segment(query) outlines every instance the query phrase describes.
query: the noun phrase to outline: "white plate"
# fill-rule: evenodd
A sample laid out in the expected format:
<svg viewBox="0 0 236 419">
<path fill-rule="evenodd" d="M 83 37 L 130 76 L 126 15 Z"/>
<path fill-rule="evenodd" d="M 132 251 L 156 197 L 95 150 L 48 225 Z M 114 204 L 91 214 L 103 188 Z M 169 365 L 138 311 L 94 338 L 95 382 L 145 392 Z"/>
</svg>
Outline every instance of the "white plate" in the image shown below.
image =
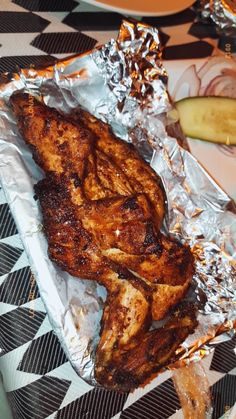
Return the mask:
<svg viewBox="0 0 236 419">
<path fill-rule="evenodd" d="M 236 99 L 236 63 L 235 59 L 220 55 L 201 59 L 165 61 L 164 65 L 169 76 L 168 90 L 173 100 L 177 101 L 187 97 L 200 96 L 229 96 Z M 236 184 L 235 180 L 236 166 L 236 147 L 223 144 L 219 144 L 193 139 L 188 139 L 191 152 L 210 174 L 232 198 L 236 201 Z"/>
<path fill-rule="evenodd" d="M 156 0 L 107 0 L 84 0 L 84 1 L 93 5 L 102 7 L 111 11 L 114 11 L 136 16 L 160 16 L 173 14 L 183 10 L 187 8 L 193 4 L 193 0 Z"/>
</svg>

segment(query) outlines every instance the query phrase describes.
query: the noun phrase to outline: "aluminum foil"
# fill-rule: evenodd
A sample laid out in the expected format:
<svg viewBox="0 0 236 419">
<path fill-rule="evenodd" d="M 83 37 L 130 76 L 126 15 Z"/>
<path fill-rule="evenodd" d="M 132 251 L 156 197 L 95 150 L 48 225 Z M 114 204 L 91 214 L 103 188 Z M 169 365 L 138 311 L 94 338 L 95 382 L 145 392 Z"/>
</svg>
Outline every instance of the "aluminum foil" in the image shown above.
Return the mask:
<svg viewBox="0 0 236 419">
<path fill-rule="evenodd" d="M 215 22 L 220 33 L 226 36 L 236 37 L 236 0 L 200 0 L 201 15 L 203 19 L 206 18 L 211 17 L 214 22 Z"/>
<path fill-rule="evenodd" d="M 210 351 L 213 345 L 230 338 L 236 326 L 236 281 L 236 218 L 233 202 L 210 177 L 193 157 L 176 139 L 167 134 L 170 126 L 176 126 L 177 118 L 166 88 L 167 75 L 161 61 L 161 53 L 158 30 L 143 24 L 124 21 L 117 39 L 86 54 L 70 58 L 48 68 L 39 70 L 32 68 L 20 71 L 9 80 L 9 74 L 0 87 L 0 151 L 1 181 L 19 230 L 43 299 L 53 326 L 70 361 L 81 377 L 91 384 L 95 384 L 94 373 L 94 356 L 99 338 L 100 322 L 106 290 L 95 282 L 75 279 L 61 270 L 48 259 L 46 240 L 42 231 L 40 208 L 34 198 L 33 185 L 44 175 L 32 159 L 31 153 L 18 133 L 16 122 L 8 105 L 8 100 L 13 91 L 23 89 L 42 96 L 46 104 L 67 113 L 80 105 L 111 125 L 116 134 L 126 141 L 132 141 L 161 177 L 166 191 L 167 207 L 164 230 L 183 242 L 189 243 L 195 256 L 196 272 L 188 297 L 197 302 L 199 307 L 198 318 L 199 324 L 195 332 L 176 351 L 182 362 L 187 363 L 192 359 L 199 359 Z"/>
<path fill-rule="evenodd" d="M 211 12 L 212 12 L 211 16 L 213 20 L 217 25 L 223 32 L 226 35 L 231 35 L 236 37 L 236 4 L 235 0 L 214 0 L 211 4 Z"/>
</svg>

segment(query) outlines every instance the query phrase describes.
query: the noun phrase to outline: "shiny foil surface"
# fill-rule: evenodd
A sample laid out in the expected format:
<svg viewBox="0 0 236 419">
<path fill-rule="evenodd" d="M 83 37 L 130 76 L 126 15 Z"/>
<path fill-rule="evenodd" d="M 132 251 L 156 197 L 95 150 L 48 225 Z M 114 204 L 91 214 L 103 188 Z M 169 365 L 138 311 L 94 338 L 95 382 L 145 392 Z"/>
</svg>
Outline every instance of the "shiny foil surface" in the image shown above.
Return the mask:
<svg viewBox="0 0 236 419">
<path fill-rule="evenodd" d="M 210 17 L 216 23 L 218 31 L 224 35 L 236 37 L 236 0 L 200 0 L 200 4 L 201 12 L 203 18 Z"/>
<path fill-rule="evenodd" d="M 186 364 L 192 359 L 197 360 L 208 354 L 214 345 L 232 337 L 236 324 L 236 219 L 234 203 L 214 181 L 187 150 L 186 145 L 174 138 L 173 126 L 179 138 L 178 118 L 168 94 L 166 86 L 168 77 L 161 60 L 161 51 L 158 30 L 141 23 L 124 21 L 117 39 L 86 54 L 69 58 L 45 69 L 25 69 L 12 76 L 7 75 L 0 87 L 0 163 L 1 181 L 19 230 L 51 322 L 70 361 L 81 377 L 91 384 L 96 384 L 94 377 L 94 357 L 99 337 L 101 315 L 107 291 L 94 281 L 79 280 L 62 271 L 48 259 L 47 244 L 42 228 L 40 207 L 34 197 L 34 184 L 44 176 L 33 160 L 31 153 L 19 134 L 14 117 L 8 105 L 9 96 L 15 91 L 22 89 L 41 96 L 47 105 L 68 113 L 80 104 L 97 117 L 109 123 L 117 135 L 126 141 L 133 142 L 144 157 L 161 177 L 166 193 L 166 215 L 163 230 L 191 246 L 195 258 L 196 270 L 192 285 L 186 297 L 198 305 L 198 324 L 195 332 L 179 348 L 177 352 L 180 362 Z"/>
</svg>

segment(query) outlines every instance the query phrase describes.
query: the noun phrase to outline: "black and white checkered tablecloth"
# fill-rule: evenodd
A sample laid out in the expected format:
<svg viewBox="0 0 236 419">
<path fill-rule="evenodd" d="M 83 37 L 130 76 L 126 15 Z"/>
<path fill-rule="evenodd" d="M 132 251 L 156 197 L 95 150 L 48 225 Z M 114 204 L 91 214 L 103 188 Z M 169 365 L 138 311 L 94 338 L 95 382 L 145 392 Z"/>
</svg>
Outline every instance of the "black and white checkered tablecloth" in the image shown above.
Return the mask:
<svg viewBox="0 0 236 419">
<path fill-rule="evenodd" d="M 0 72 L 14 70 L 17 66 L 24 67 L 30 64 L 39 64 L 52 62 L 69 54 L 80 53 L 90 49 L 98 43 L 103 43 L 116 36 L 119 27 L 123 16 L 117 13 L 112 13 L 78 1 L 72 0 L 1 0 L 0 5 Z M 164 59 L 178 59 L 207 57 L 213 53 L 218 44 L 215 26 L 211 23 L 203 25 L 195 20 L 195 11 L 190 8 L 176 14 L 162 17 L 146 17 L 141 20 L 160 29 L 162 43 L 165 47 L 164 52 Z"/>
<path fill-rule="evenodd" d="M 68 361 L 51 327 L 35 281 L 32 276 L 28 261 L 2 189 L 0 189 L 0 346 L 1 353 L 0 369 L 10 405 L 15 419 L 134 419 L 149 419 L 182 418 L 179 401 L 169 372 L 162 374 L 150 385 L 131 394 L 123 394 L 89 386 L 75 372 Z M 24 67 L 34 64 L 51 63 L 70 54 L 83 52 L 116 36 L 123 15 L 106 11 L 75 0 L 0 0 L 0 72 L 13 71 L 19 66 Z M 141 20 L 159 28 L 163 45 L 165 45 L 164 59 L 178 59 L 206 57 L 214 53 L 218 45 L 218 40 L 213 23 L 203 25 L 195 20 L 195 11 L 191 8 L 175 15 L 160 17 L 146 17 Z M 203 362 L 210 382 L 214 409 L 212 418 L 219 418 L 236 402 L 236 360 L 235 349 L 236 337 L 219 345 Z"/>
</svg>

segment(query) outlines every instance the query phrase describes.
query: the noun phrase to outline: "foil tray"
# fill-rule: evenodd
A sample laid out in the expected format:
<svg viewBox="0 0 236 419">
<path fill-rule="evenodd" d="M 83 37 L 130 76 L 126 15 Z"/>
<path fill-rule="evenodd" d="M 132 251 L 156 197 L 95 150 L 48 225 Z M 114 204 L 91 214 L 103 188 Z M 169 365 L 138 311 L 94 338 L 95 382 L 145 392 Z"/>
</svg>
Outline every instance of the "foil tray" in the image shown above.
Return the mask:
<svg viewBox="0 0 236 419">
<path fill-rule="evenodd" d="M 80 104 L 97 117 L 109 123 L 117 135 L 125 141 L 133 142 L 140 152 L 162 179 L 167 199 L 167 210 L 163 229 L 167 233 L 191 246 L 195 259 L 196 271 L 191 288 L 187 296 L 198 303 L 198 328 L 178 349 L 176 354 L 181 364 L 187 364 L 192 360 L 197 360 L 208 354 L 215 345 L 232 337 L 236 326 L 236 218 L 234 204 L 230 198 L 213 180 L 189 152 L 179 129 L 177 116 L 167 90 L 168 76 L 161 61 L 161 49 L 158 30 L 142 23 L 136 23 L 123 20 L 118 38 L 83 55 L 71 57 L 50 67 L 38 69 L 33 68 L 23 69 L 13 75 L 5 74 L 5 80 L 0 86 L 0 151 L 1 181 L 20 234 L 52 325 L 70 361 L 80 376 L 91 384 L 96 385 L 94 374 L 94 358 L 99 336 L 101 315 L 107 291 L 95 281 L 79 280 L 62 271 L 49 260 L 47 253 L 47 243 L 42 230 L 42 220 L 39 206 L 34 197 L 34 184 L 44 175 L 34 162 L 30 152 L 19 134 L 14 117 L 8 104 L 9 98 L 14 91 L 22 89 L 42 97 L 47 105 L 68 114 Z M 167 367 L 173 368 L 176 364 Z"/>
</svg>

